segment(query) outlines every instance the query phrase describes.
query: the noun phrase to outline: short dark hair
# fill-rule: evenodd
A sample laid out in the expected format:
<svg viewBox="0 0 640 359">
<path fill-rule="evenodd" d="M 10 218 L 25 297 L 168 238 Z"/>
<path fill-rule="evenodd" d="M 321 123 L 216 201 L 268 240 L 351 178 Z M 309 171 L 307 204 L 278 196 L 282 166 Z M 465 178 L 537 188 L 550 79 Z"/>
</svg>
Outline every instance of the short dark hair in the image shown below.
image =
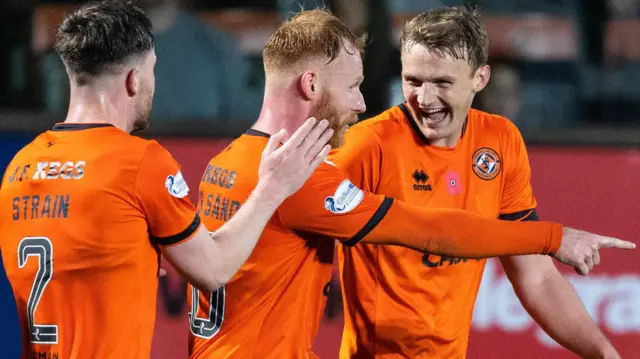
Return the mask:
<svg viewBox="0 0 640 359">
<path fill-rule="evenodd" d="M 66 15 L 56 33 L 55 51 L 59 54 L 69 73 L 79 82 L 84 82 L 89 77 L 94 77 L 101 74 L 112 71 L 118 66 L 130 61 L 133 57 L 143 55 L 154 48 L 154 41 L 151 21 L 139 7 L 133 5 L 130 1 L 116 0 L 106 0 L 82 5 Z"/>
<path fill-rule="evenodd" d="M 419 44 L 441 55 L 449 55 L 456 59 L 462 59 L 466 60 L 474 72 L 481 66 L 486 65 L 488 61 L 488 50 L 489 42 L 486 28 L 480 18 L 480 12 L 476 9 L 468 8 L 464 6 L 454 6 L 434 9 L 418 15 L 406 23 L 401 35 L 401 44 L 403 51 L 407 45 Z"/>
</svg>

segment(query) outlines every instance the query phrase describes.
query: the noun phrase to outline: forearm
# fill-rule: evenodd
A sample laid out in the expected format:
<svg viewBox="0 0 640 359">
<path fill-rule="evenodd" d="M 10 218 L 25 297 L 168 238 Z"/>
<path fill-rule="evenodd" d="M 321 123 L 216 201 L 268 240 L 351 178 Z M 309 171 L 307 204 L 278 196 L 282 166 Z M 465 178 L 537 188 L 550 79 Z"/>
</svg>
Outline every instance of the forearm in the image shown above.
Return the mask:
<svg viewBox="0 0 640 359">
<path fill-rule="evenodd" d="M 276 191 L 272 191 L 259 183 L 247 200 L 231 219 L 216 231 L 209 234 L 214 241 L 216 254 L 213 260 L 216 264 L 216 273 L 219 273 L 219 280 L 223 285 L 230 280 L 246 261 L 252 252 L 266 225 L 285 198 Z"/>
<path fill-rule="evenodd" d="M 540 283 L 525 283 L 514 285 L 517 296 L 527 311 L 548 335 L 561 345 L 583 358 L 607 358 L 606 353 L 614 353 L 615 351 L 607 339 L 591 318 L 577 294 L 569 282 L 558 273 L 544 278 Z"/>
<path fill-rule="evenodd" d="M 474 258 L 510 255 L 554 253 L 560 246 L 562 239 L 562 225 L 545 222 L 520 222 L 502 221 L 481 216 L 471 212 L 452 209 L 438 209 L 413 206 L 396 200 L 383 219 L 363 241 L 370 243 L 400 245 L 424 252 L 457 257 Z"/>
</svg>

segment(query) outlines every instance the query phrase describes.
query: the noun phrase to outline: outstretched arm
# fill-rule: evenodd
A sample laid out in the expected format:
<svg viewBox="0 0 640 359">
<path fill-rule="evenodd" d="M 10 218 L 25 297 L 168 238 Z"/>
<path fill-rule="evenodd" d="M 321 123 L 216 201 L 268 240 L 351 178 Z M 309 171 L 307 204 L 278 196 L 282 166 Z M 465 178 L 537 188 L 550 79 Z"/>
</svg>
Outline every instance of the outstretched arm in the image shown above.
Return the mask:
<svg viewBox="0 0 640 359">
<path fill-rule="evenodd" d="M 349 246 L 364 241 L 368 243 L 403 246 L 420 251 L 456 257 L 471 258 L 529 254 L 552 254 L 558 259 L 579 269 L 581 273 L 588 272 L 589 267 L 585 262 L 593 256 L 599 248 L 607 246 L 626 248 L 634 248 L 632 243 L 566 228 L 561 225 L 548 222 L 516 222 L 493 219 L 462 210 L 430 208 L 412 205 L 386 197 L 365 192 L 354 185 L 335 167 L 328 164 L 321 164 L 315 174 L 296 195 L 286 200 L 278 211 L 279 218 L 286 227 L 303 232 L 311 232 L 335 238 Z"/>
</svg>

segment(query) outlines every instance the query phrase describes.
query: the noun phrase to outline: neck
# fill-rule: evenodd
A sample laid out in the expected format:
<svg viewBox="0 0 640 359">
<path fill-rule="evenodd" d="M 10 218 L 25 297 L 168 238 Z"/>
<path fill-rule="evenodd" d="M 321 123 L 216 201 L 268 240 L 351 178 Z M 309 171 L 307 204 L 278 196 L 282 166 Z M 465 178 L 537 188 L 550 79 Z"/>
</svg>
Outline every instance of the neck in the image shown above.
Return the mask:
<svg viewBox="0 0 640 359">
<path fill-rule="evenodd" d="M 262 108 L 258 119 L 251 128 L 271 135 L 283 129 L 287 131 L 288 135 L 292 135 L 310 115 L 311 109 L 309 102 L 302 100 L 294 84 L 275 86 L 267 84 Z"/>
<path fill-rule="evenodd" d="M 129 134 L 132 130 L 132 124 L 127 120 L 128 116 L 118 109 L 117 103 L 107 91 L 97 90 L 88 86 L 85 88 L 79 88 L 72 85 L 69 109 L 64 123 L 87 123 L 110 124 Z"/>
<path fill-rule="evenodd" d="M 462 136 L 463 129 L 464 127 L 464 123 L 466 123 L 466 118 L 459 127 L 455 129 L 453 133 L 449 136 L 429 141 L 429 144 L 435 146 L 449 148 L 455 148 L 459 141 Z M 425 131 L 421 127 L 421 130 L 426 137 Z"/>
</svg>

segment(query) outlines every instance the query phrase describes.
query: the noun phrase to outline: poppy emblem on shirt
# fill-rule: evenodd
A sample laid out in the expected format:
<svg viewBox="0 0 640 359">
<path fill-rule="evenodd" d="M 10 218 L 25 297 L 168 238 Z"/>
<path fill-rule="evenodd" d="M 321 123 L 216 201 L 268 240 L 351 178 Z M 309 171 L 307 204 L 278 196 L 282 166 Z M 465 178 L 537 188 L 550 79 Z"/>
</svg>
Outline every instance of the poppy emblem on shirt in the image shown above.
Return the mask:
<svg viewBox="0 0 640 359">
<path fill-rule="evenodd" d="M 484 180 L 490 180 L 496 178 L 499 173 L 501 169 L 501 161 L 499 156 L 497 152 L 490 148 L 485 147 L 480 149 L 476 150 L 472 157 L 472 169 L 475 174 L 480 178 Z"/>
<path fill-rule="evenodd" d="M 462 186 L 459 173 L 456 171 L 450 171 L 445 174 L 445 179 L 447 183 L 447 192 L 452 195 L 456 195 L 461 194 L 463 189 Z"/>
</svg>

